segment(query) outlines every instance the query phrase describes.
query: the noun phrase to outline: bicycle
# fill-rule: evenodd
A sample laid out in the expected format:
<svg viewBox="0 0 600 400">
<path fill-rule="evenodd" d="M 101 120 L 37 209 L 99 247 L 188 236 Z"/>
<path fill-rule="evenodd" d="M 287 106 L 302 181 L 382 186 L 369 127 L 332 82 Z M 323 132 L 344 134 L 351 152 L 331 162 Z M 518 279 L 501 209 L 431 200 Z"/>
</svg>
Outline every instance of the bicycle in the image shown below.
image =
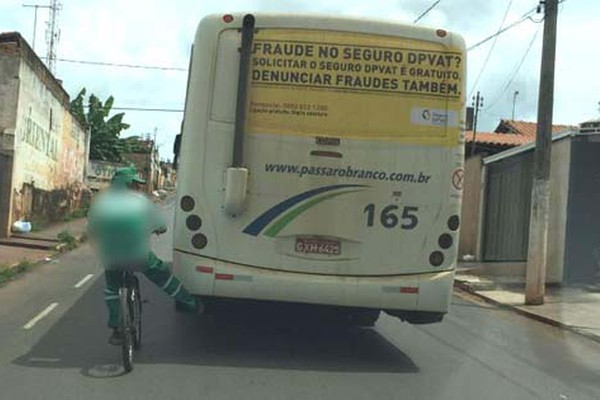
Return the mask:
<svg viewBox="0 0 600 400">
<path fill-rule="evenodd" d="M 120 328 L 123 338 L 121 347 L 123 364 L 124 369 L 129 373 L 133 368 L 133 356 L 134 350 L 139 350 L 142 342 L 142 322 L 141 318 L 142 310 L 142 305 L 139 281 L 135 274 L 135 268 L 129 267 L 121 268 L 121 282 L 119 290 L 120 312 Z"/>
</svg>

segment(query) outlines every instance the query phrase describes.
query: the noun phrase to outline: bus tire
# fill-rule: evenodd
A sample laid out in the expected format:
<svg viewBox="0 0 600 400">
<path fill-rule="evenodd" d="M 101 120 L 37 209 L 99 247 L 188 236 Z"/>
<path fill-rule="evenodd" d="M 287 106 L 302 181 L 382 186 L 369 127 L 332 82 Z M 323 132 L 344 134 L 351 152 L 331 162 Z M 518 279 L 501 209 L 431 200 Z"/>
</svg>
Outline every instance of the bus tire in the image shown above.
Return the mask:
<svg viewBox="0 0 600 400">
<path fill-rule="evenodd" d="M 427 324 L 438 323 L 442 321 L 445 313 L 439 312 L 413 311 L 395 310 L 385 310 L 388 314 L 396 317 L 403 321 L 407 322 L 411 324 Z"/>
</svg>

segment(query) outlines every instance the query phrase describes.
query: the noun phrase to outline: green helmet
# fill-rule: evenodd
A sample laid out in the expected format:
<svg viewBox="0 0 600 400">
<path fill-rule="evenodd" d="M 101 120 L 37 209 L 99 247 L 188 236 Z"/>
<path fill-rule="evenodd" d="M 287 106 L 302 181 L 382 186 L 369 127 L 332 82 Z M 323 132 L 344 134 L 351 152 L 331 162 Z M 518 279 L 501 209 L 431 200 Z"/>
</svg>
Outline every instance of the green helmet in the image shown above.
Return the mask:
<svg viewBox="0 0 600 400">
<path fill-rule="evenodd" d="M 112 178 L 111 183 L 112 186 L 117 186 L 122 187 L 127 186 L 134 182 L 144 184 L 147 182 L 139 177 L 137 169 L 134 167 L 124 167 L 122 168 L 118 168 L 115 172 Z"/>
</svg>

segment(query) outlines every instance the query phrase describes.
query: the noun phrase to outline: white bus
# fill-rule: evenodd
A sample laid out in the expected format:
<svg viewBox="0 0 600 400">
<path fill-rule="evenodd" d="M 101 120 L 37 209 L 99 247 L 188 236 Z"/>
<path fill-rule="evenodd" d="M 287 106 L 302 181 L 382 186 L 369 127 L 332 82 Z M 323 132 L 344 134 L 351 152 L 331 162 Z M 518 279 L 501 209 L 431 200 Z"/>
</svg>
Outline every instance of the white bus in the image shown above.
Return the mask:
<svg viewBox="0 0 600 400">
<path fill-rule="evenodd" d="M 179 158 L 174 240 L 174 269 L 190 292 L 207 300 L 224 298 L 261 300 L 334 306 L 361 324 L 371 325 L 382 310 L 411 323 L 440 322 L 450 303 L 457 253 L 463 172 L 463 127 L 465 55 L 463 38 L 447 31 L 391 22 L 336 17 L 271 14 L 230 14 L 206 16 L 199 25 L 192 50 Z"/>
</svg>

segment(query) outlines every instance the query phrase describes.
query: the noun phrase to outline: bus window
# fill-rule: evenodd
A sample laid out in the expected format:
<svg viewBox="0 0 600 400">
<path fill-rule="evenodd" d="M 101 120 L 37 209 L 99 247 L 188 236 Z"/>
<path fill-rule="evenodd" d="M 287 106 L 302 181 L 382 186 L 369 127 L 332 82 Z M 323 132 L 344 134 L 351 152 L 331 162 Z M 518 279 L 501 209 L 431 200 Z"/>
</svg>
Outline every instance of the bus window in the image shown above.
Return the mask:
<svg viewBox="0 0 600 400">
<path fill-rule="evenodd" d="M 231 123 L 235 122 L 236 97 L 239 69 L 239 48 L 241 44 L 240 35 L 236 30 L 226 30 L 220 33 L 214 76 L 213 99 L 211 110 L 211 120 L 220 122 Z"/>
</svg>

